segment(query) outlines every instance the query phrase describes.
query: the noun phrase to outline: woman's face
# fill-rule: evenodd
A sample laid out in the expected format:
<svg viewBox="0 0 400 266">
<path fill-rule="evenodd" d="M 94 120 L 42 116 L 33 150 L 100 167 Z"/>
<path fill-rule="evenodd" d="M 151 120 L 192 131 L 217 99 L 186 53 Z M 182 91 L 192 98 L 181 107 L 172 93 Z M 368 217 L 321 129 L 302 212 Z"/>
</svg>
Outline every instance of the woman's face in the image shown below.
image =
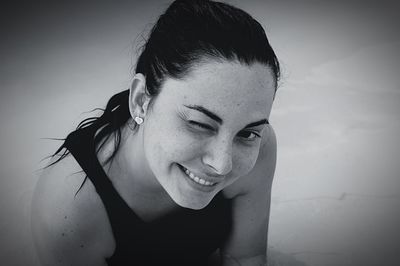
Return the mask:
<svg viewBox="0 0 400 266">
<path fill-rule="evenodd" d="M 249 66 L 238 63 L 219 62 L 211 61 L 195 68 L 184 80 L 167 79 L 163 85 L 160 92 L 146 116 L 145 121 L 142 125 L 144 154 L 152 173 L 171 198 L 180 206 L 193 209 L 200 209 L 205 207 L 217 193 L 249 172 L 255 164 L 259 151 L 262 136 L 268 134 L 268 125 L 265 124 L 268 119 L 272 105 L 275 88 L 275 80 L 268 67 L 257 63 Z"/>
</svg>

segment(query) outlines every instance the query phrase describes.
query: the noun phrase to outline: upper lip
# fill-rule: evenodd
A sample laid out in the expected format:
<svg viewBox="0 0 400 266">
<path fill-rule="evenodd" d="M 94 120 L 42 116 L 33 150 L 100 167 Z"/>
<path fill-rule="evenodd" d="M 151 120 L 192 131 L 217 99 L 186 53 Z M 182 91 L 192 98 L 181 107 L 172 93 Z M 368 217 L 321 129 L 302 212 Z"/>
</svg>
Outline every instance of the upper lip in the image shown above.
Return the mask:
<svg viewBox="0 0 400 266">
<path fill-rule="evenodd" d="M 192 173 L 196 176 L 209 182 L 215 183 L 220 182 L 223 177 L 224 176 L 209 175 L 203 176 L 205 175 L 197 174 L 196 172 L 189 169 L 184 166 L 180 165 L 185 169 L 183 170 L 187 170 Z"/>
</svg>

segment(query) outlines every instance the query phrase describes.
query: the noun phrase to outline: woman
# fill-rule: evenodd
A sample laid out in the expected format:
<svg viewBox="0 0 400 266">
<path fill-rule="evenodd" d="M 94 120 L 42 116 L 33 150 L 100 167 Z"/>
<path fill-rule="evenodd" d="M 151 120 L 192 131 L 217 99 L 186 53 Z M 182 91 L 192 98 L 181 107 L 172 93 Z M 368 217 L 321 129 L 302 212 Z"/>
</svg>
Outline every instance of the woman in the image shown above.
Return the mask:
<svg viewBox="0 0 400 266">
<path fill-rule="evenodd" d="M 268 121 L 279 77 L 279 63 L 260 24 L 243 11 L 226 4 L 202 0 L 177 0 L 170 5 L 154 26 L 138 59 L 131 88 L 113 96 L 100 117 L 84 120 L 74 132 L 70 133 L 39 180 L 34 196 L 32 218 L 33 232 L 39 256 L 45 265 L 264 265 L 266 261 L 266 249 L 270 194 L 276 159 L 276 142 L 274 133 Z"/>
</svg>

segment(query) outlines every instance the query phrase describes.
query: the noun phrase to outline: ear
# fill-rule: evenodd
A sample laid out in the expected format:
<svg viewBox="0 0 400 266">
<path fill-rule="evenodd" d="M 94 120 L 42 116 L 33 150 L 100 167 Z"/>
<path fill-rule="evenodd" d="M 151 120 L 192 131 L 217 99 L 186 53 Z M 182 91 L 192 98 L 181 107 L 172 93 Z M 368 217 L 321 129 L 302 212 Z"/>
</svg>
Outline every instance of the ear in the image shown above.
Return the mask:
<svg viewBox="0 0 400 266">
<path fill-rule="evenodd" d="M 129 100 L 129 109 L 131 117 L 133 118 L 137 116 L 144 118 L 146 115 L 148 106 L 150 99 L 150 98 L 146 93 L 146 81 L 144 75 L 140 73 L 136 73 L 133 79 L 133 81 L 130 89 Z"/>
</svg>

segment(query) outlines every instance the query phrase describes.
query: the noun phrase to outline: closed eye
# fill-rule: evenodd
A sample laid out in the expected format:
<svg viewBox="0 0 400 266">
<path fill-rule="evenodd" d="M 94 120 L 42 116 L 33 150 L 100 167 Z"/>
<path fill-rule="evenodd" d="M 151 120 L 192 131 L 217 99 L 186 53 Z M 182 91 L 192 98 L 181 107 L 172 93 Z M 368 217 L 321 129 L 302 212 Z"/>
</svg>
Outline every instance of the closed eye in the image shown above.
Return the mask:
<svg viewBox="0 0 400 266">
<path fill-rule="evenodd" d="M 201 123 L 191 120 L 187 121 L 189 122 L 189 124 L 195 127 L 197 127 L 203 129 L 210 130 L 214 130 L 214 128 L 209 125 Z"/>
</svg>

